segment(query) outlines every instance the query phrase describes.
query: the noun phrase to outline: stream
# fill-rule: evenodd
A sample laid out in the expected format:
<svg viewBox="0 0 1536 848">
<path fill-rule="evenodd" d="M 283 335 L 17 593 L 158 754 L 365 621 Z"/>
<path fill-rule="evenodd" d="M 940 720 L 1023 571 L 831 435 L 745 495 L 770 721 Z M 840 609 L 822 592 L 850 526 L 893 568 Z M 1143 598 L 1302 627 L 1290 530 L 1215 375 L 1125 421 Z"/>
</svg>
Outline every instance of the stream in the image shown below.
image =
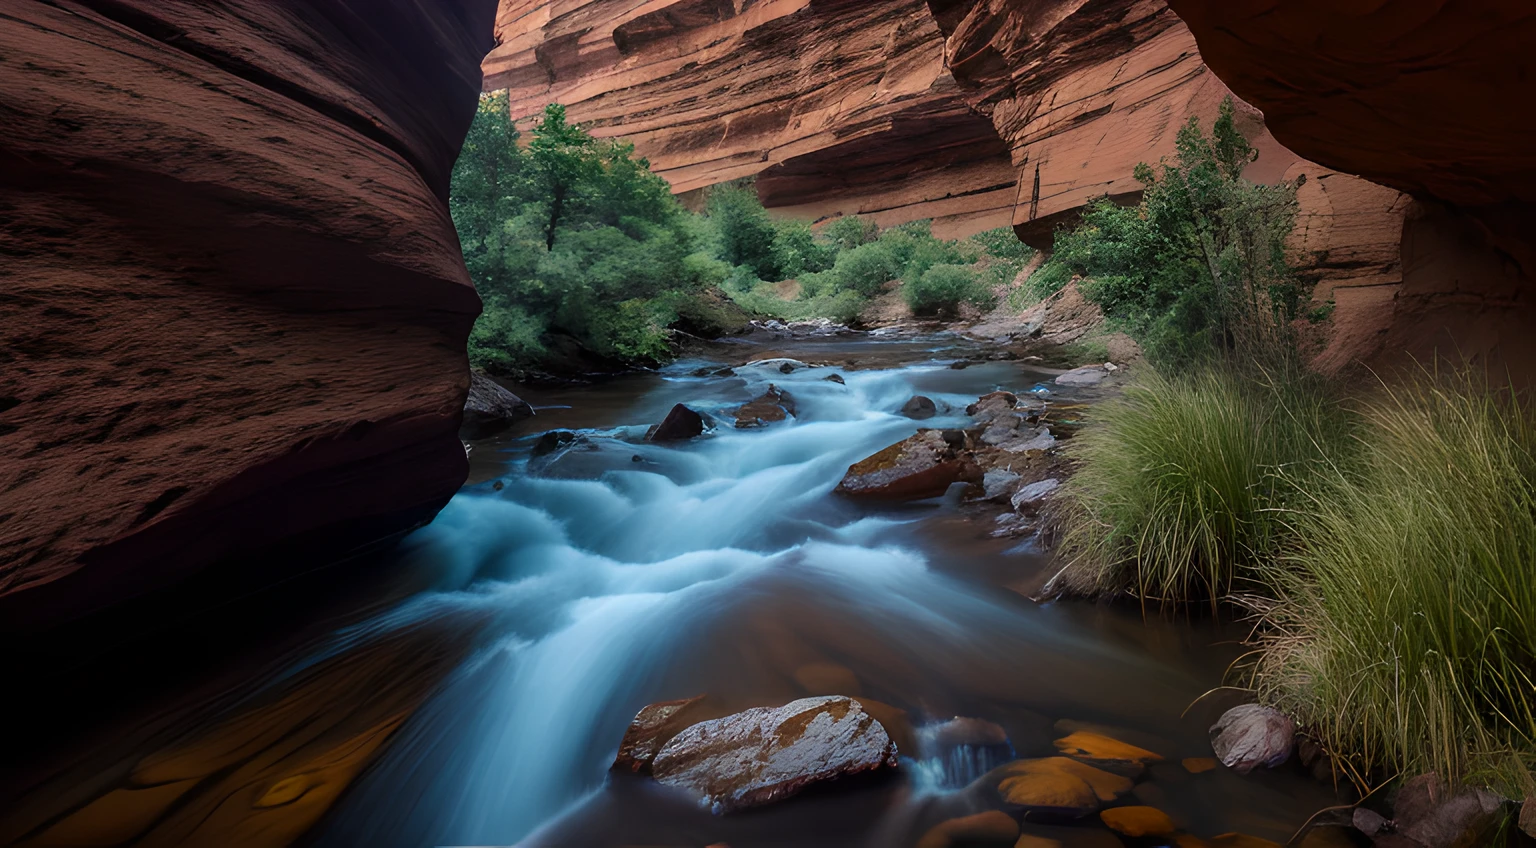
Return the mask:
<svg viewBox="0 0 1536 848">
<path fill-rule="evenodd" d="M 991 522 L 950 496 L 914 504 L 867 507 L 832 494 L 848 465 L 925 427 L 966 426 L 965 405 L 998 388 L 1024 392 L 1056 373 L 1010 360 L 949 367 L 976 348 L 951 337 L 887 338 L 860 336 L 792 341 L 780 353 L 814 365 L 785 374 L 774 364 L 713 371 L 764 353 L 744 345 L 732 362 L 687 359 L 661 370 L 567 390 L 526 390 L 539 415 L 509 436 L 474 444 L 470 482 L 435 520 L 403 541 L 395 563 L 416 581 L 411 594 L 327 632 L 239 697 L 204 705 L 176 727 L 121 743 L 141 771 L 180 752 L 210 776 L 246 767 L 278 774 L 256 755 L 222 753 L 283 728 L 303 727 L 306 747 L 260 742 L 306 768 L 280 781 L 253 778 L 217 793 L 184 832 L 231 836 L 285 827 L 317 846 L 535 845 L 907 846 L 938 821 L 983 810 L 963 785 L 1000 759 L 937 760 L 905 749 L 896 776 L 834 786 L 746 813 L 714 816 L 645 778 L 607 771 L 630 718 L 646 703 L 706 694 L 734 710 L 824 693 L 868 698 L 905 710 L 917 728 L 963 715 L 1001 724 L 1017 757 L 1050 756 L 1063 721 L 1097 726 L 1167 756 L 1135 790 L 1137 802 L 1157 805 L 1198 836 L 1240 831 L 1283 843 L 1312 812 L 1335 801 L 1332 790 L 1292 767 L 1240 777 L 1224 769 L 1191 775 L 1178 760 L 1211 755 L 1205 730 L 1233 699 L 1203 696 L 1240 652 L 1244 628 L 1162 618 L 1128 606 L 1031 602 L 1023 593 L 1050 565 L 1029 540 L 991 537 Z M 733 429 L 728 413 L 772 383 L 792 394 L 799 409 L 792 420 L 755 429 Z M 705 415 L 714 431 L 687 443 L 647 444 L 644 431 L 682 401 Z M 1075 827 L 1027 826 L 1024 831 L 1078 845 L 1103 844 L 1109 834 L 1093 822 Z M 537 436 L 555 427 L 581 433 L 577 447 L 529 461 Z M 919 424 L 897 413 L 914 393 L 938 401 L 940 416 Z M 219 824 L 223 801 L 254 785 L 252 809 Z"/>
</svg>

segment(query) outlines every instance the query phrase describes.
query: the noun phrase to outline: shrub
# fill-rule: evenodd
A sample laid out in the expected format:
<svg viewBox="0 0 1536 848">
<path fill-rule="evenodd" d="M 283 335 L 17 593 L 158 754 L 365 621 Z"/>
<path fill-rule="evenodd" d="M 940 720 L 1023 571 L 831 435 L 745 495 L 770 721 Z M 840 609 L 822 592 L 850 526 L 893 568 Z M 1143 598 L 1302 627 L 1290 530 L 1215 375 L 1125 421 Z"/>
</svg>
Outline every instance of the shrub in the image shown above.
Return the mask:
<svg viewBox="0 0 1536 848">
<path fill-rule="evenodd" d="M 828 292 L 851 291 L 868 298 L 879 294 L 884 284 L 900 277 L 902 266 L 887 244 L 876 242 L 859 246 L 841 253 L 830 271 L 822 290 Z"/>
<path fill-rule="evenodd" d="M 1289 326 L 1305 298 L 1306 287 L 1286 262 L 1286 242 L 1295 224 L 1298 181 L 1266 187 L 1241 178 L 1255 151 L 1236 129 L 1230 99 L 1224 102 L 1208 138 L 1194 118 L 1178 133 L 1176 159 L 1158 167 L 1138 166 L 1135 177 L 1146 186 L 1140 204 L 1122 208 L 1104 198 L 1086 207 L 1080 226 L 1057 233 L 1053 256 L 1029 281 L 1041 297 L 1057 290 L 1077 274 L 1088 278 L 1082 292 L 1133 335 L 1153 361 L 1178 368 L 1216 354 L 1246 360 L 1283 358 L 1294 343 Z"/>
<path fill-rule="evenodd" d="M 983 286 L 979 272 L 969 265 L 946 264 L 935 264 L 915 278 L 904 283 L 903 292 L 907 303 L 914 313 L 920 315 L 954 315 L 962 302 L 984 307 L 991 302 L 990 292 Z"/>
<path fill-rule="evenodd" d="M 1020 240 L 1011 227 L 1001 227 L 972 235 L 969 240 L 987 255 L 997 259 L 1017 262 L 1020 267 L 1034 256 L 1035 250 Z"/>
<path fill-rule="evenodd" d="M 879 232 L 878 227 L 872 222 L 855 215 L 835 218 L 822 227 L 821 234 L 838 250 L 850 250 L 875 240 Z"/>
<path fill-rule="evenodd" d="M 830 267 L 835 260 L 837 252 L 835 245 L 822 243 L 816 239 L 809 224 L 801 221 L 781 220 L 774 223 L 775 232 L 772 253 L 776 278 L 791 279 L 808 272 L 818 272 Z"/>
<path fill-rule="evenodd" d="M 782 279 L 774 254 L 777 229 L 758 199 L 755 188 L 733 184 L 721 184 L 710 189 L 707 204 L 707 214 L 717 233 L 721 259 L 734 266 L 747 266 L 764 279 Z"/>
<path fill-rule="evenodd" d="M 1096 406 L 1096 424 L 1068 443 L 1068 453 L 1079 465 L 1060 502 L 1058 551 L 1066 567 L 1053 581 L 1055 590 L 1091 594 L 1131 591 L 1142 598 L 1177 603 L 1208 598 L 1213 603 L 1233 593 L 1265 589 L 1260 569 L 1295 539 L 1293 510 L 1300 501 L 1317 498 L 1334 461 L 1347 451 L 1351 419 L 1319 379 L 1294 370 L 1252 373 L 1230 368 L 1207 368 L 1177 379 L 1146 373 L 1119 398 Z"/>
<path fill-rule="evenodd" d="M 1517 397 L 1490 392 L 1485 381 L 1464 371 L 1454 376 L 1431 376 L 1392 391 L 1367 408 L 1362 462 L 1325 498 L 1312 499 L 1298 558 L 1272 572 L 1283 601 L 1274 611 L 1254 678 L 1264 695 L 1314 730 L 1332 751 L 1351 756 L 1358 783 L 1374 772 L 1413 774 L 1434 770 L 1449 778 L 1468 778 L 1518 798 L 1531 790 L 1536 758 L 1536 577 L 1536 411 Z"/>
</svg>

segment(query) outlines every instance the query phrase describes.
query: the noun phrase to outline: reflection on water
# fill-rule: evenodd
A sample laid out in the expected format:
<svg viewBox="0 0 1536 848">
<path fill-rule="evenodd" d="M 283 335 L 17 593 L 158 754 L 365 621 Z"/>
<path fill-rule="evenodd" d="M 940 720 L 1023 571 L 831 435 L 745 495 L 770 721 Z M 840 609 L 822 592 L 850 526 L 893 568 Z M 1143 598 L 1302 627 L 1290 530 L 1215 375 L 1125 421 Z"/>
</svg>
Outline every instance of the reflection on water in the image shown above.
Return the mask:
<svg viewBox="0 0 1536 848">
<path fill-rule="evenodd" d="M 694 378 L 689 365 L 586 393 L 597 400 L 540 422 L 586 427 L 585 440 L 527 474 L 528 437 L 476 449 L 477 484 L 403 544 L 401 555 L 437 587 L 338 633 L 243 702 L 204 708 L 189 731 L 170 728 L 109 768 L 89 758 L 34 792 L 35 813 L 14 817 L 3 835 L 28 844 L 286 844 L 330 811 L 313 838 L 321 845 L 668 844 L 909 844 L 938 817 L 968 812 L 965 792 L 940 791 L 961 779 L 875 781 L 744 816 L 712 817 L 640 780 L 611 778 L 605 769 L 630 717 L 647 702 L 705 693 L 730 710 L 828 692 L 861 696 L 905 710 L 915 725 L 972 715 L 1000 724 L 1020 756 L 1051 754 L 1060 720 L 1099 722 L 1171 758 L 1207 755 L 1208 704 L 1179 719 L 1188 704 L 1217 681 L 1226 651 L 1208 649 L 1216 634 L 1073 604 L 1039 608 L 1000 587 L 1041 567 L 1034 554 L 1010 552 L 973 526 L 949 524 L 953 503 L 867 511 L 829 495 L 849 463 L 913 432 L 917 424 L 894 413 L 916 391 L 952 410 L 924 426 L 961 424 L 965 404 L 993 388 L 1025 388 L 1039 377 L 1009 362 L 957 370 L 927 362 L 895 369 L 842 371 L 846 385 L 824 380 L 833 368 L 742 367 L 734 377 Z M 1153 784 L 1161 805 L 1202 833 L 1241 828 L 1280 839 L 1326 799 L 1318 788 L 1281 773 L 1242 779 L 1218 772 L 1200 781 L 1167 769 Z M 762 392 L 771 381 L 795 395 L 800 417 L 785 425 L 739 432 L 724 424 L 726 410 Z M 648 445 L 639 438 L 679 400 L 718 420 L 714 435 L 679 447 Z M 990 764 L 997 751 L 947 751 L 938 769 L 972 773 Z M 804 358 L 866 355 L 874 344 L 841 342 Z M 933 767 L 908 759 L 909 775 Z"/>
</svg>

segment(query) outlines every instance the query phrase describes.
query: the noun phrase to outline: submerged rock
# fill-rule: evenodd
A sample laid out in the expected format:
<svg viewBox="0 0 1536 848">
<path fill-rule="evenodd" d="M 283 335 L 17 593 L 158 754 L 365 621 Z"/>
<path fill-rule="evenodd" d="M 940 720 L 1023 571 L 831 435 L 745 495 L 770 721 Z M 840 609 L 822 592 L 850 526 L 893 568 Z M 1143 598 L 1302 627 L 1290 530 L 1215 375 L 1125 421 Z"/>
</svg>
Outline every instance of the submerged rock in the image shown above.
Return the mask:
<svg viewBox="0 0 1536 848">
<path fill-rule="evenodd" d="M 907 401 L 900 410 L 900 414 L 911 419 L 922 420 L 932 417 L 937 414 L 937 407 L 933 400 L 925 396 L 917 395 Z"/>
<path fill-rule="evenodd" d="M 980 482 L 983 475 L 981 470 L 968 455 L 954 447 L 940 430 L 923 430 L 913 436 L 851 465 L 835 492 L 859 498 L 894 500 L 918 500 L 943 495 L 955 482 Z"/>
<path fill-rule="evenodd" d="M 677 441 L 690 439 L 702 434 L 705 428 L 702 416 L 697 412 L 683 404 L 678 403 L 673 407 L 663 421 L 647 434 L 647 440 L 655 442 Z"/>
<path fill-rule="evenodd" d="M 826 381 L 835 383 L 841 385 L 846 385 L 846 380 L 841 374 L 834 373 L 822 378 Z"/>
<path fill-rule="evenodd" d="M 659 782 L 691 792 L 705 806 L 716 812 L 728 812 L 762 805 L 790 796 L 812 784 L 897 766 L 897 749 L 884 729 L 856 700 L 839 696 L 804 698 L 776 708 L 756 708 L 690 726 L 666 743 L 652 763 L 652 773 Z"/>
<path fill-rule="evenodd" d="M 987 775 L 983 780 L 996 781 L 998 793 L 1005 805 L 1022 809 L 1025 813 L 1070 818 L 1081 818 L 1099 811 L 1105 803 L 1113 802 L 1133 788 L 1133 780 L 1066 757 L 1050 758 L 1016 761 L 1000 767 Z"/>
<path fill-rule="evenodd" d="M 748 428 L 764 426 L 769 423 L 784 421 L 795 414 L 796 408 L 791 395 L 770 384 L 766 392 L 757 398 L 737 409 L 734 415 L 736 428 Z"/>
<path fill-rule="evenodd" d="M 1260 766 L 1272 768 L 1283 763 L 1291 756 L 1296 725 L 1278 710 L 1256 704 L 1246 704 L 1229 709 L 1210 729 L 1213 751 L 1222 763 L 1240 774 L 1245 774 Z"/>
<path fill-rule="evenodd" d="M 579 438 L 575 432 L 562 430 L 545 432 L 535 443 L 531 451 L 531 456 L 536 458 L 551 454 L 563 447 L 573 443 Z"/>
<path fill-rule="evenodd" d="M 664 745 L 684 729 L 707 717 L 704 706 L 705 696 L 701 695 L 690 698 L 656 703 L 645 706 L 636 715 L 626 731 L 611 769 L 649 775 L 654 759 Z"/>
<path fill-rule="evenodd" d="M 497 383 L 482 371 L 474 369 L 471 373 L 469 392 L 465 402 L 460 430 L 460 438 L 473 440 L 487 438 L 509 429 L 513 425 L 534 416 L 534 410 L 528 403 L 509 390 Z"/>
<path fill-rule="evenodd" d="M 1058 385 L 1084 387 L 1100 385 L 1110 372 L 1103 365 L 1092 365 L 1074 369 L 1056 377 L 1055 381 Z"/>
<path fill-rule="evenodd" d="M 1107 763 L 1133 763 L 1143 765 L 1164 760 L 1161 755 L 1101 733 L 1085 730 L 1079 730 L 1055 741 L 1055 747 L 1066 756 L 1096 764 Z"/>
<path fill-rule="evenodd" d="M 1106 826 L 1123 836 L 1133 839 L 1139 839 L 1172 836 L 1176 830 L 1176 826 L 1171 818 L 1163 811 L 1151 806 L 1126 806 L 1109 809 L 1100 813 L 1100 817 Z"/>
<path fill-rule="evenodd" d="M 993 810 L 973 815 L 947 820 L 926 831 L 916 844 L 916 848 L 950 848 L 957 845 L 976 846 L 1012 846 L 1019 836 L 1020 830 L 1019 824 L 1010 816 L 1000 811 Z"/>
</svg>

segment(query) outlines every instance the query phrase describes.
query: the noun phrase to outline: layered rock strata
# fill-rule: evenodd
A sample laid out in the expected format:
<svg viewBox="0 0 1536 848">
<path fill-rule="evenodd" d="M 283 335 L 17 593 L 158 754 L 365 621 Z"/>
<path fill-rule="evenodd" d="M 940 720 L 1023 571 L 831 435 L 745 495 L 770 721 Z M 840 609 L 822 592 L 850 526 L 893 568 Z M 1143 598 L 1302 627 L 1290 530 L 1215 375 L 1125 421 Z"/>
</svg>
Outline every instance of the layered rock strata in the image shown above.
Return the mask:
<svg viewBox="0 0 1536 848">
<path fill-rule="evenodd" d="M 484 61 L 487 89 L 508 89 L 514 114 L 533 117 L 547 102 L 564 102 L 571 116 L 600 136 L 625 136 L 680 193 L 753 174 L 768 205 L 813 218 L 840 213 L 865 213 L 884 225 L 931 217 L 940 235 L 956 235 L 1008 224 L 1016 198 L 1014 169 L 988 118 L 973 111 L 944 66 L 943 37 L 923 0 L 677 0 L 670 2 L 631 0 L 554 4 L 538 0 L 503 0 L 497 24 L 501 44 Z"/>
<path fill-rule="evenodd" d="M 275 571 L 311 557 L 335 556 L 429 518 L 463 482 L 467 464 L 455 435 L 468 383 L 464 342 L 478 307 L 445 206 L 448 176 L 480 89 L 479 59 L 490 46 L 495 0 L 382 0 L 367 7 L 343 0 L 290 4 L 172 0 L 17 0 L 0 19 L 0 109 L 6 117 L 0 144 L 0 250 L 4 251 L 0 391 L 0 618 L 10 627 L 52 622 L 123 600 L 234 556 Z"/>
</svg>

